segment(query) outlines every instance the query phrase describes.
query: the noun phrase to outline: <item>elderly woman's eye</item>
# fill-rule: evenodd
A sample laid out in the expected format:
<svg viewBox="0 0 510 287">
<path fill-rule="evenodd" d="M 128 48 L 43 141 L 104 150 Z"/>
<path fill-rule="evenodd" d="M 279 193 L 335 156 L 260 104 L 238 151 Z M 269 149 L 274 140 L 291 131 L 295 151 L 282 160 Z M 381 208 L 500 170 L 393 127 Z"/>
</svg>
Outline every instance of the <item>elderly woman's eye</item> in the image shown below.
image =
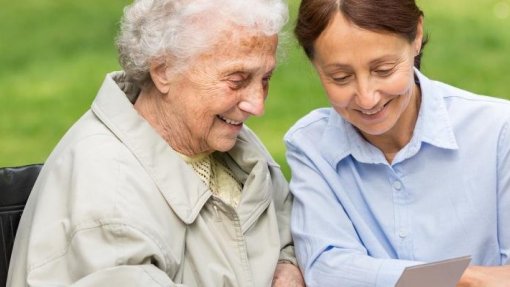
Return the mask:
<svg viewBox="0 0 510 287">
<path fill-rule="evenodd" d="M 241 83 L 245 81 L 245 79 L 241 77 L 233 77 L 235 78 L 230 78 L 229 81 L 233 83 Z"/>
<path fill-rule="evenodd" d="M 264 77 L 263 78 L 262 80 L 264 85 L 268 85 L 270 80 L 272 76 L 273 75 L 268 75 Z"/>
<path fill-rule="evenodd" d="M 232 89 L 237 89 L 243 87 L 246 83 L 248 78 L 242 75 L 236 74 L 234 75 L 230 76 L 227 80 Z"/>
</svg>

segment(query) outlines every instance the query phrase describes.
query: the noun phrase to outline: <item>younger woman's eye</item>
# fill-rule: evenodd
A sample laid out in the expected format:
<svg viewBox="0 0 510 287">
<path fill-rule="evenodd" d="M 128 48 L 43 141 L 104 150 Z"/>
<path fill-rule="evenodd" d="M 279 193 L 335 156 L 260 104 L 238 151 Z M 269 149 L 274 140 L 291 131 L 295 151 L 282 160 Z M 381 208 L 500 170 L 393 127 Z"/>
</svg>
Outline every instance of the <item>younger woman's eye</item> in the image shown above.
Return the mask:
<svg viewBox="0 0 510 287">
<path fill-rule="evenodd" d="M 395 68 L 381 68 L 383 69 L 378 69 L 373 72 L 378 76 L 385 77 L 389 76 L 393 73 L 394 69 Z"/>
<path fill-rule="evenodd" d="M 346 84 L 349 80 L 351 77 L 351 75 L 345 75 L 343 76 L 333 76 L 332 78 L 335 83 L 342 84 Z"/>
</svg>

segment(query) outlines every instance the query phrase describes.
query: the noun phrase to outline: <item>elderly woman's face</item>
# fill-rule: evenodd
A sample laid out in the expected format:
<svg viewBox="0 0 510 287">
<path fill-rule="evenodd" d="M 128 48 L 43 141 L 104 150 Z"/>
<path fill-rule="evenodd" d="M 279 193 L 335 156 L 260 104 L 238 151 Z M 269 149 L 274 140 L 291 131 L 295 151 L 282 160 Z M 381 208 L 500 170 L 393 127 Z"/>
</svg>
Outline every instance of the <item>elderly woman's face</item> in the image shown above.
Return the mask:
<svg viewBox="0 0 510 287">
<path fill-rule="evenodd" d="M 396 134 L 410 132 L 400 128 L 413 125 L 417 115 L 411 102 L 416 102 L 418 89 L 414 82 L 414 58 L 421 47 L 421 33 L 412 44 L 402 37 L 387 33 L 379 33 L 362 29 L 347 21 L 339 12 L 319 37 L 314 44 L 315 54 L 313 62 L 330 101 L 335 110 L 346 120 L 356 127 L 366 136 L 377 136 L 389 133 Z"/>
<path fill-rule="evenodd" d="M 222 151 L 227 151 L 232 148 L 245 121 L 252 115 L 261 116 L 264 110 L 264 102 L 267 96 L 269 80 L 275 66 L 275 57 L 277 45 L 277 36 L 267 36 L 259 34 L 254 34 L 238 29 L 224 33 L 213 48 L 195 58 L 184 72 L 171 78 L 170 90 L 166 98 L 166 108 L 173 136 L 177 136 L 178 146 L 172 147 L 185 154 L 192 155 L 203 152 Z"/>
</svg>

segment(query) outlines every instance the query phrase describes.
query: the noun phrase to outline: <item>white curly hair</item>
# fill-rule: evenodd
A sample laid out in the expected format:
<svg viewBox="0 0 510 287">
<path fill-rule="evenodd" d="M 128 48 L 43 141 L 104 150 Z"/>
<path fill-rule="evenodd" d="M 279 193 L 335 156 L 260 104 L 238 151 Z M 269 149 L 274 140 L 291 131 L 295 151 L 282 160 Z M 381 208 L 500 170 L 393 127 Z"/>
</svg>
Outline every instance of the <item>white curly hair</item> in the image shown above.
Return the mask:
<svg viewBox="0 0 510 287">
<path fill-rule="evenodd" d="M 170 55 L 172 62 L 172 68 L 178 69 L 186 65 L 192 57 L 198 55 L 214 45 L 219 33 L 225 32 L 225 27 L 240 27 L 247 28 L 251 31 L 268 35 L 274 35 L 280 33 L 288 18 L 288 7 L 284 0 L 135 0 L 132 4 L 127 6 L 124 10 L 117 42 L 120 64 L 129 78 L 140 85 L 144 85 L 150 82 L 149 70 L 151 65 L 160 61 L 167 61 Z"/>
</svg>

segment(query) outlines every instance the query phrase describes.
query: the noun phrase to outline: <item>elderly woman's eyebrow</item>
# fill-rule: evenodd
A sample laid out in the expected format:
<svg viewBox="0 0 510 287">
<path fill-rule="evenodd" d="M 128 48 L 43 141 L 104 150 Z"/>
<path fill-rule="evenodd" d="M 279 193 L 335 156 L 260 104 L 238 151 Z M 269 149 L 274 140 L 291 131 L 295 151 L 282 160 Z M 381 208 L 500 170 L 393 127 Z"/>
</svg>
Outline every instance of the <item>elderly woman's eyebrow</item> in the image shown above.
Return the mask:
<svg viewBox="0 0 510 287">
<path fill-rule="evenodd" d="M 270 69 L 263 69 L 260 67 L 250 67 L 249 65 L 245 65 L 241 64 L 242 65 L 237 65 L 228 69 L 224 74 L 226 76 L 239 73 L 246 74 L 255 74 L 259 73 L 266 74 L 272 74 L 275 68 L 273 65 Z"/>
</svg>

